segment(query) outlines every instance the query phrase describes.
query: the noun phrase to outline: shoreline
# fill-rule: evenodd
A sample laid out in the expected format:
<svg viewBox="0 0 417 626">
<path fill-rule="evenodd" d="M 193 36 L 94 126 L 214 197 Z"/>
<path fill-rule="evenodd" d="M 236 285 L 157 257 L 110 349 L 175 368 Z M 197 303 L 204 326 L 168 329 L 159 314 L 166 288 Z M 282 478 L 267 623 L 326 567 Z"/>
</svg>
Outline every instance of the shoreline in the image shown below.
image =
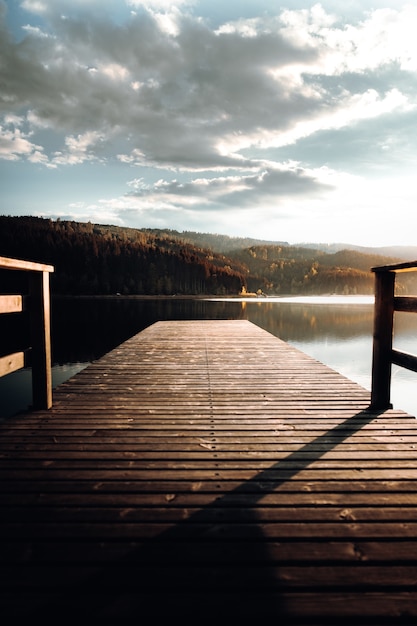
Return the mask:
<svg viewBox="0 0 417 626">
<path fill-rule="evenodd" d="M 243 300 L 246 302 L 260 302 L 280 300 L 296 300 L 300 301 L 314 298 L 321 299 L 349 299 L 353 300 L 366 298 L 371 299 L 375 298 L 373 294 L 350 294 L 346 295 L 340 294 L 285 294 L 265 296 L 229 295 L 207 294 L 191 295 L 177 294 L 171 295 L 129 294 L 125 295 L 121 294 L 58 294 L 51 293 L 51 297 L 62 300 L 166 300 Z"/>
<path fill-rule="evenodd" d="M 51 297 L 56 300 L 112 300 L 116 301 L 129 300 L 166 300 L 170 301 L 177 300 L 195 300 L 225 302 L 227 301 L 240 302 L 273 303 L 273 302 L 307 304 L 311 303 L 318 304 L 341 304 L 345 303 L 368 304 L 374 304 L 374 295 L 364 294 L 353 294 L 349 295 L 331 294 L 287 295 L 255 296 L 223 295 L 147 295 L 143 294 L 137 295 L 105 295 L 75 295 L 51 294 Z"/>
</svg>

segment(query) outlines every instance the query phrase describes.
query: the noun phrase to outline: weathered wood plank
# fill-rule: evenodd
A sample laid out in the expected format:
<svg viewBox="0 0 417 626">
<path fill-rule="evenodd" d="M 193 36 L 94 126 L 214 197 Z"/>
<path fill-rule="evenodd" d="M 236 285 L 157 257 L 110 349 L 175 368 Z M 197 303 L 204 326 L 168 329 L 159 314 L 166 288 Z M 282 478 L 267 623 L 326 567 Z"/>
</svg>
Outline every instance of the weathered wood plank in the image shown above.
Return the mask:
<svg viewBox="0 0 417 626">
<path fill-rule="evenodd" d="M 17 353 L 10 354 L 6 356 L 0 357 L 0 377 L 4 376 L 20 369 L 24 367 L 25 361 L 25 356 L 24 352 L 15 352 Z"/>
<path fill-rule="evenodd" d="M 24 517 L 26 526 L 36 523 L 58 524 L 65 523 L 74 524 L 81 523 L 98 524 L 109 523 L 113 524 L 124 523 L 152 523 L 181 522 L 199 513 L 203 514 L 205 523 L 247 524 L 253 522 L 254 510 L 242 503 L 239 507 L 235 501 L 226 504 L 213 502 L 205 509 L 198 505 L 188 504 L 186 509 L 183 504 L 164 506 L 145 506 L 138 502 L 127 504 L 123 507 L 93 507 L 85 502 L 80 506 L 55 506 L 7 508 L 2 511 L 3 522 L 19 524 Z M 257 523 L 290 523 L 356 521 L 354 522 L 385 523 L 392 522 L 417 524 L 417 507 L 391 506 L 386 507 L 379 505 L 377 509 L 371 506 L 349 507 L 314 506 L 268 507 L 264 505 L 258 507 L 255 503 Z"/>
<path fill-rule="evenodd" d="M 18 270 L 40 272 L 54 272 L 54 266 L 33 262 L 17 259 L 13 259 L 5 257 L 0 257 L 0 268 L 12 270 Z"/>
<path fill-rule="evenodd" d="M 279 542 L 273 541 L 268 543 L 268 558 L 273 564 L 310 563 L 336 563 L 340 565 L 355 561 L 374 565 L 391 559 L 394 551 L 396 555 L 396 563 L 413 563 L 417 557 L 417 544 L 415 540 L 372 542 L 366 540 L 317 542 L 309 540 Z M 151 556 L 145 552 L 146 543 L 137 541 L 90 541 L 81 545 L 76 543 L 72 545 L 67 542 L 53 541 L 47 540 L 25 544 L 11 543 L 4 547 L 0 553 L 2 565 L 9 566 L 18 563 L 29 568 L 34 564 L 97 564 L 109 562 L 109 554 L 116 563 L 118 559 L 127 557 L 134 551 L 142 550 L 142 563 Z M 246 564 L 257 555 L 252 552 L 248 555 L 247 542 L 237 541 L 229 544 L 207 540 L 200 540 L 190 545 L 182 557 L 182 564 L 200 562 L 203 556 L 206 564 L 221 563 L 227 566 L 232 554 L 234 564 Z M 168 562 L 172 562 L 177 548 L 175 544 L 166 543 L 164 547 Z M 30 550 L 30 561 L 27 555 Z"/>
<path fill-rule="evenodd" d="M 48 493 L 36 494 L 28 492 L 17 493 L 1 493 L 0 506 L 9 508 L 18 507 L 18 511 L 35 504 L 39 507 L 126 507 L 159 507 L 163 506 L 178 507 L 203 507 L 217 502 L 219 498 L 218 492 L 211 490 L 188 491 L 186 484 L 183 491 L 178 488 L 172 493 L 155 492 L 150 494 L 145 491 L 136 493 L 128 492 L 105 492 L 85 493 L 80 490 L 74 493 Z M 294 506 L 327 507 L 359 507 L 413 507 L 417 507 L 417 494 L 413 492 L 396 492 L 395 499 L 389 490 L 381 491 L 351 491 L 344 489 L 344 485 L 335 482 L 328 486 L 331 491 L 316 494 L 313 503 L 311 493 L 294 490 L 289 493 L 282 490 L 265 491 L 261 499 L 256 493 L 234 493 L 232 488 L 227 498 L 222 501 L 222 506 L 233 507 L 237 506 L 282 507 Z"/>
<path fill-rule="evenodd" d="M 79 623 L 80 615 L 89 624 L 175 623 L 236 624 L 271 622 L 294 625 L 348 623 L 363 624 L 410 623 L 417 618 L 417 419 L 398 410 L 369 410 L 369 392 L 247 321 L 164 322 L 153 325 L 59 387 L 55 394 L 53 409 L 20 416 L 0 424 L 0 568 L 2 615 L 10 621 L 26 621 L 40 614 L 45 623 Z"/>
<path fill-rule="evenodd" d="M 49 409 L 52 405 L 52 373 L 51 369 L 52 355 L 50 328 L 50 305 L 49 270 L 33 272 L 30 275 L 30 317 L 32 352 L 32 387 L 33 405 L 37 408 L 44 408 Z"/>
<path fill-rule="evenodd" d="M 392 363 L 396 364 L 412 371 L 417 372 L 417 357 L 413 355 L 395 350 L 392 350 Z"/>
<path fill-rule="evenodd" d="M 201 521 L 187 519 L 180 523 L 173 521 L 138 523 L 121 521 L 117 523 L 84 521 L 80 522 L 25 522 L 2 523 L 2 529 L 10 541 L 17 541 L 27 537 L 29 531 L 33 542 L 40 539 L 77 540 L 81 541 L 98 540 L 132 540 L 143 541 L 151 539 L 163 543 L 167 541 L 182 544 L 187 541 L 192 541 L 202 538 L 225 542 L 233 541 L 238 539 L 250 542 L 259 539 L 260 549 L 265 548 L 264 543 L 270 540 L 285 541 L 314 538 L 321 541 L 341 539 L 382 540 L 413 540 L 417 533 L 417 522 L 353 522 L 340 520 L 337 522 L 317 521 L 258 522 L 256 514 L 253 514 L 253 522 L 214 522 L 210 518 L 206 520 L 198 511 L 194 516 Z"/>
<path fill-rule="evenodd" d="M 23 311 L 23 297 L 20 295 L 0 295 L 0 314 L 7 313 L 17 313 Z"/>
<path fill-rule="evenodd" d="M 417 313 L 417 297 L 413 296 L 403 296 L 399 297 L 394 297 L 394 307 L 396 311 L 410 312 Z"/>
</svg>

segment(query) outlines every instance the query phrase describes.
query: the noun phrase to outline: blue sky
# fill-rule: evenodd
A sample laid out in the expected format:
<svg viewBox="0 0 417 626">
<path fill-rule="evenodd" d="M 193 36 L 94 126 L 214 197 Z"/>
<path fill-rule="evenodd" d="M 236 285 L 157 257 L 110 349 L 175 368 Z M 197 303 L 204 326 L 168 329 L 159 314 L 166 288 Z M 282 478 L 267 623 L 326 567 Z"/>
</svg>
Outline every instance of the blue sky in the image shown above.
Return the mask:
<svg viewBox="0 0 417 626">
<path fill-rule="evenodd" d="M 341 242 L 373 246 L 415 243 L 417 120 L 417 7 L 414 3 L 346 0 L 310 3 L 299 0 L 147 0 L 0 0 L 0 214 L 31 215 L 120 225 L 211 232 L 291 242 Z"/>
</svg>

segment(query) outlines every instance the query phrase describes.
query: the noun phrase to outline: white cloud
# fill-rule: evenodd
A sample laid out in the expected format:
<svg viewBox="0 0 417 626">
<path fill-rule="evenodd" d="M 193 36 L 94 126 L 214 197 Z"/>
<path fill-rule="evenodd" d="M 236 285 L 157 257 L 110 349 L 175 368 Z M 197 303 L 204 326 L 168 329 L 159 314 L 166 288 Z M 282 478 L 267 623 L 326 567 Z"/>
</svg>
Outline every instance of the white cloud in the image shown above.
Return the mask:
<svg viewBox="0 0 417 626">
<path fill-rule="evenodd" d="M 343 94 L 344 99 L 340 98 L 339 102 L 331 108 L 319 108 L 317 112 L 312 114 L 310 119 L 303 119 L 299 122 L 295 121 L 289 130 L 278 132 L 274 129 L 257 129 L 254 133 L 238 134 L 234 133 L 224 135 L 217 145 L 219 153 L 225 155 L 234 155 L 253 146 L 262 148 L 281 147 L 293 144 L 300 140 L 320 131 L 331 129 L 340 129 L 364 120 L 379 117 L 395 110 L 399 112 L 409 110 L 416 107 L 416 103 L 410 104 L 407 97 L 394 89 L 381 96 L 374 90 L 369 90 L 364 93 L 352 95 L 348 93 Z"/>
<path fill-rule="evenodd" d="M 262 25 L 263 27 L 262 21 L 258 18 L 254 19 L 243 19 L 236 21 L 232 23 L 226 23 L 221 25 L 215 32 L 217 35 L 228 34 L 235 34 L 239 35 L 243 37 L 255 37 L 259 34 L 260 30 L 263 30 Z"/>
<path fill-rule="evenodd" d="M 4 128 L 0 125 L 0 159 L 16 161 L 26 157 L 31 160 L 38 159 L 38 163 L 41 153 L 42 155 L 42 162 L 46 163 L 47 159 L 46 155 L 42 154 L 42 147 L 31 142 L 25 134 L 18 128 Z M 9 122 L 10 124 L 10 116 L 8 116 Z"/>
<path fill-rule="evenodd" d="M 10 125 L 17 127 L 19 127 L 23 124 L 24 120 L 24 117 L 16 115 L 12 113 L 10 114 L 6 114 L 4 118 L 4 123 L 9 126 Z"/>
<path fill-rule="evenodd" d="M 46 165 L 47 167 L 51 167 L 53 168 L 56 166 L 50 162 L 48 158 L 44 153 L 39 150 L 35 150 L 28 156 L 28 160 L 32 163 Z"/>
<path fill-rule="evenodd" d="M 100 134 L 94 131 L 89 131 L 76 137 L 70 136 L 65 138 L 66 152 L 56 152 L 52 162 L 57 165 L 74 165 L 93 160 L 97 158 L 92 149 L 102 140 Z"/>
<path fill-rule="evenodd" d="M 143 7 L 155 11 L 162 11 L 169 12 L 176 8 L 186 6 L 190 6 L 195 4 L 195 0 L 128 0 L 128 5 L 135 7 Z"/>
<path fill-rule="evenodd" d="M 26 25 L 21 28 L 25 31 L 30 35 L 41 38 L 48 38 L 49 36 L 48 34 L 43 31 L 38 27 L 35 27 L 30 25 Z"/>
<path fill-rule="evenodd" d="M 130 73 L 128 69 L 122 65 L 118 63 L 110 63 L 108 64 L 99 66 L 99 71 L 109 78 L 114 81 L 123 81 L 129 79 Z"/>
<path fill-rule="evenodd" d="M 123 163 L 130 164 L 141 165 L 146 163 L 146 158 L 143 152 L 138 149 L 134 149 L 130 154 L 118 154 L 117 159 Z"/>
<path fill-rule="evenodd" d="M 41 15 L 56 15 L 61 17 L 66 14 L 67 11 L 71 12 L 75 10 L 82 12 L 85 11 L 96 10 L 101 7 L 102 10 L 119 6 L 123 4 L 123 0 L 23 0 L 21 3 L 22 8 L 31 13 Z"/>
<path fill-rule="evenodd" d="M 50 122 L 45 118 L 40 118 L 38 114 L 32 110 L 28 110 L 26 117 L 27 122 L 34 132 L 35 129 L 45 129 L 50 126 Z M 23 123 L 23 117 L 22 120 Z"/>
<path fill-rule="evenodd" d="M 284 27 L 281 32 L 290 41 L 297 45 L 305 45 L 320 52 L 316 64 L 300 65 L 297 71 L 315 74 L 339 75 L 345 72 L 366 72 L 391 63 L 398 63 L 402 69 L 412 71 L 416 69 L 417 55 L 417 43 L 413 26 L 417 19 L 417 6 L 406 5 L 398 9 L 388 8 L 369 12 L 367 18 L 356 24 L 346 24 L 338 22 L 337 18 L 327 15 L 319 4 L 309 9 L 298 11 L 284 11 L 280 17 Z"/>
<path fill-rule="evenodd" d="M 249 166 L 243 150 L 285 146 L 320 130 L 342 128 L 365 118 L 377 117 L 394 110 L 401 111 L 415 103 L 397 87 L 384 84 L 379 74 L 368 88 L 352 79 L 352 73 L 365 74 L 398 61 L 402 67 L 412 67 L 416 45 L 408 27 L 406 37 L 400 41 L 399 32 L 417 13 L 412 7 L 399 11 L 376 11 L 361 23 L 349 26 L 341 25 L 318 5 L 303 11 L 284 11 L 279 19 L 240 19 L 215 30 L 190 15 L 185 21 L 178 9 L 188 3 L 136 2 L 152 13 L 132 16 L 128 23 L 118 26 L 102 20 L 85 23 L 72 16 L 54 22 L 54 37 L 36 37 L 19 48 L 10 44 L 7 51 L 10 67 L 4 79 L 4 97 L 11 100 L 16 115 L 30 102 L 30 122 L 34 131 L 43 127 L 74 137 L 91 133 L 107 137 L 108 154 L 126 163 L 149 163 L 155 166 L 197 170 Z M 35 3 L 27 0 L 24 6 L 33 10 L 62 10 L 67 1 Z M 83 162 L 87 153 L 70 151 L 54 157 L 61 163 Z M 113 143 L 129 137 L 129 150 L 112 152 Z M 166 18 L 175 20 L 176 38 L 161 22 L 163 10 Z M 94 142 L 89 146 L 88 159 L 93 158 L 96 145 L 101 153 L 104 146 Z M 325 82 L 324 76 L 341 76 L 340 83 Z M 95 0 L 83 4 L 94 6 Z"/>
<path fill-rule="evenodd" d="M 22 8 L 23 8 L 28 11 L 37 14 L 42 14 L 46 12 L 48 7 L 48 5 L 47 1 L 35 0 L 24 0 L 21 4 Z"/>
</svg>

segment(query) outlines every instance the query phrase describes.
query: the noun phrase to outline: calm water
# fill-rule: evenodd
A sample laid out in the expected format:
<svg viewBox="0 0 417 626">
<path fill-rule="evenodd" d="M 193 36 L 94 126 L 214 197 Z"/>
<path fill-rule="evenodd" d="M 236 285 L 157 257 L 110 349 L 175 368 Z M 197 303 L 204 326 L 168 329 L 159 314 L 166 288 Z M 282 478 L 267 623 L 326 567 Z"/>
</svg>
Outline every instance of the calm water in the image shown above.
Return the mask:
<svg viewBox="0 0 417 626">
<path fill-rule="evenodd" d="M 298 348 L 370 390 L 371 379 L 373 307 L 372 297 L 333 297 L 246 299 L 228 299 L 214 298 L 209 300 L 172 298 L 160 299 L 111 298 L 95 299 L 54 299 L 52 307 L 53 383 L 57 385 L 134 334 L 158 320 L 207 319 L 247 319 Z M 24 370 L 0 379 L 0 417 L 7 417 L 29 406 L 31 401 L 30 370 Z M 394 365 L 391 397 L 394 406 L 417 415 L 417 398 L 416 393 L 417 375 Z M 417 315 L 396 312 L 394 347 L 417 355 Z M 19 329 L 14 328 L 23 343 L 27 340 L 27 330 L 24 320 Z M 12 334 L 1 327 L 2 341 Z"/>
</svg>

